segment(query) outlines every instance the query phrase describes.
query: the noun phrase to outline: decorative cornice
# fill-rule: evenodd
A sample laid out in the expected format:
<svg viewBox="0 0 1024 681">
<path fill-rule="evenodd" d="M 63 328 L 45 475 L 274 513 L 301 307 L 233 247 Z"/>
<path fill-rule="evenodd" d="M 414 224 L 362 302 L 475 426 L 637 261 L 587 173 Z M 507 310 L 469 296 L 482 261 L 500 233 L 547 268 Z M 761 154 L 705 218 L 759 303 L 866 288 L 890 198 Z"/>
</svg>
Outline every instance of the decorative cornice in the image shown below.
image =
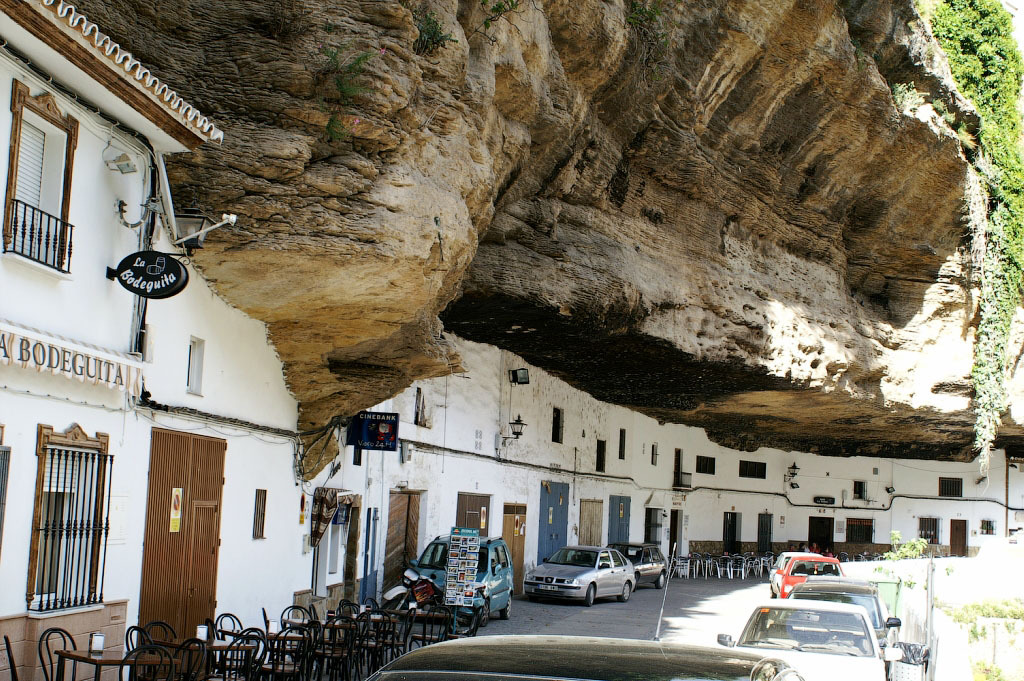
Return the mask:
<svg viewBox="0 0 1024 681">
<path fill-rule="evenodd" d="M 163 107 L 205 139 L 219 143 L 223 141 L 223 132 L 207 117 L 172 90 L 131 54 L 108 36 L 101 32 L 97 24 L 92 22 L 72 5 L 62 0 L 32 0 L 40 4 L 71 29 L 81 34 L 92 46 L 95 51 L 104 57 L 128 77 L 141 85 L 158 99 Z"/>
</svg>

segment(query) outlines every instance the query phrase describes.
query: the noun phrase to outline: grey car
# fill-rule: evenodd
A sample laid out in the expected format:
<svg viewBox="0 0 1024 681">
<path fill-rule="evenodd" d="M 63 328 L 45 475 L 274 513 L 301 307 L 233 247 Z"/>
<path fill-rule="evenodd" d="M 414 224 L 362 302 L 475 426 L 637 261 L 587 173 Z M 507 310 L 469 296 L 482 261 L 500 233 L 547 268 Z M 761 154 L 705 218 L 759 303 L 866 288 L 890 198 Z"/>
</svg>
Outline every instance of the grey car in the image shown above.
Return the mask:
<svg viewBox="0 0 1024 681">
<path fill-rule="evenodd" d="M 667 567 L 665 558 L 657 544 L 649 543 L 613 543 L 608 547 L 620 551 L 634 566 L 634 586 L 637 587 L 642 584 L 649 583 L 660 589 L 664 587 L 667 579 Z"/>
<path fill-rule="evenodd" d="M 879 594 L 877 586 L 868 581 L 846 578 L 827 577 L 817 578 L 811 577 L 806 582 L 794 585 L 790 598 L 848 603 L 862 606 L 868 614 L 880 646 L 886 647 L 890 629 L 897 628 L 902 624 L 900 618 L 890 617 L 887 609 Z"/>
<path fill-rule="evenodd" d="M 591 606 L 596 598 L 612 596 L 623 602 L 628 600 L 634 587 L 634 570 L 632 565 L 618 550 L 593 546 L 567 546 L 557 551 L 525 575 L 524 588 L 527 597 L 532 601 L 542 597 L 582 600 L 585 605 Z"/>
</svg>

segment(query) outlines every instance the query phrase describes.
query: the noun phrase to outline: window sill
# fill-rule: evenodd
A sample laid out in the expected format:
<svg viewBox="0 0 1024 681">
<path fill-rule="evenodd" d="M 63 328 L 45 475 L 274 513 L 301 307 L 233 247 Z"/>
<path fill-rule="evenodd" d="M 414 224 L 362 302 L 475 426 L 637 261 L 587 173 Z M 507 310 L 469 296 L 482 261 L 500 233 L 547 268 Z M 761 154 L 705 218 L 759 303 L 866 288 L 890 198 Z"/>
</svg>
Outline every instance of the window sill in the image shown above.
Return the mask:
<svg viewBox="0 0 1024 681">
<path fill-rule="evenodd" d="M 61 281 L 73 281 L 73 276 L 69 273 L 64 273 L 26 257 L 14 251 L 9 251 L 2 254 L 2 258 L 6 262 L 18 263 L 21 267 L 44 274 Z"/>
<path fill-rule="evenodd" d="M 43 612 L 29 610 L 27 614 L 29 619 L 47 619 L 57 617 L 86 613 L 96 611 L 101 611 L 109 605 L 105 603 L 90 604 L 92 605 L 74 607 Z"/>
</svg>

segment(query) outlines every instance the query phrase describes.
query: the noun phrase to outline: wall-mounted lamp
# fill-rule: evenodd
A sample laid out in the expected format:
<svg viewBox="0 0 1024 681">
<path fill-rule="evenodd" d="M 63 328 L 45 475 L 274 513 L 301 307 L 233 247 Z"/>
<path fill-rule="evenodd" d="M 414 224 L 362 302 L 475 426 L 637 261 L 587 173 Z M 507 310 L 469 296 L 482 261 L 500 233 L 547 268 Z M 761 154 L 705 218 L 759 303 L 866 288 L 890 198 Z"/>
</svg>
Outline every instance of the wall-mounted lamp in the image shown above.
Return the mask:
<svg viewBox="0 0 1024 681">
<path fill-rule="evenodd" d="M 215 223 L 197 208 L 185 208 L 175 212 L 175 221 L 179 237 L 173 245 L 181 245 L 190 250 L 201 248 L 206 234 L 227 224 L 235 225 L 238 216 L 231 214 L 222 214 L 220 222 Z"/>
<path fill-rule="evenodd" d="M 888 486 L 884 489 L 888 494 L 892 494 L 895 492 L 895 488 L 892 486 Z"/>
<path fill-rule="evenodd" d="M 112 157 L 107 154 L 109 149 L 112 155 L 117 153 L 117 149 L 114 149 L 109 138 L 107 144 L 101 153 L 101 157 L 107 167 L 111 170 L 116 170 L 123 174 L 129 174 L 137 172 L 137 166 L 127 153 L 123 152 L 116 157 Z"/>
<path fill-rule="evenodd" d="M 510 436 L 502 436 L 502 442 L 503 444 L 511 440 L 515 440 L 519 439 L 523 432 L 524 428 L 527 424 L 521 419 L 521 415 L 517 415 L 516 419 L 509 423 L 511 434 Z"/>
<path fill-rule="evenodd" d="M 516 385 L 522 385 L 529 384 L 529 373 L 527 368 L 521 368 L 509 370 L 509 379 L 511 384 Z"/>
<path fill-rule="evenodd" d="M 790 488 L 793 489 L 799 489 L 799 484 L 795 482 L 790 482 Z"/>
<path fill-rule="evenodd" d="M 975 484 L 978 485 L 982 484 L 984 482 L 988 480 L 987 476 L 981 476 L 975 480 Z"/>
<path fill-rule="evenodd" d="M 795 461 L 787 470 L 787 473 L 784 477 L 786 481 L 791 480 L 797 476 L 800 470 Z"/>
</svg>

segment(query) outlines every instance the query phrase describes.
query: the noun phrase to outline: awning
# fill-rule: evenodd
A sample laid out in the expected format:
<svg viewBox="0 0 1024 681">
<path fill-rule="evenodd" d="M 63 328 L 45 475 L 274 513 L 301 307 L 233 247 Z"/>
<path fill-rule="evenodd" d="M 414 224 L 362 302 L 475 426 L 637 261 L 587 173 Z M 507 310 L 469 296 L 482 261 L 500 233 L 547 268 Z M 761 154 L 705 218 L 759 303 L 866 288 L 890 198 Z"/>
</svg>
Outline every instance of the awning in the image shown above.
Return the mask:
<svg viewBox="0 0 1024 681">
<path fill-rule="evenodd" d="M 311 515 L 310 545 L 315 547 L 319 544 L 339 507 L 345 505 L 359 506 L 361 502 L 361 495 L 347 490 L 329 487 L 318 487 L 314 491 Z"/>
</svg>

